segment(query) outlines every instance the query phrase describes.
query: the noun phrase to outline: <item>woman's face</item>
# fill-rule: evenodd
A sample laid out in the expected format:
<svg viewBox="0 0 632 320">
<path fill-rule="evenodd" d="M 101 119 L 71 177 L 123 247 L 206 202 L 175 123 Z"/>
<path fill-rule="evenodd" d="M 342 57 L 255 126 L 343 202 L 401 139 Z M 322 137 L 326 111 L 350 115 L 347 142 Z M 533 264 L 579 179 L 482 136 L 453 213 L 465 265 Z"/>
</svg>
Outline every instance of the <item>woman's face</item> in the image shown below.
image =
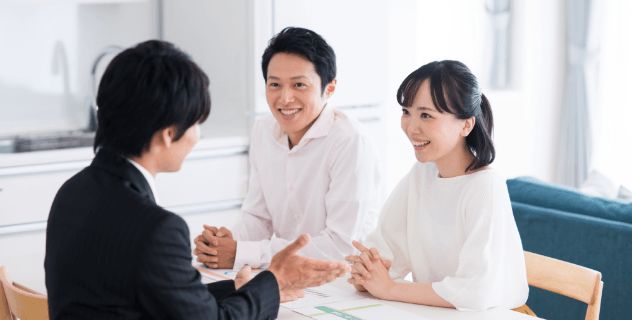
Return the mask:
<svg viewBox="0 0 632 320">
<path fill-rule="evenodd" d="M 402 107 L 401 127 L 411 143 L 414 149 L 416 158 L 419 162 L 425 163 L 430 162 L 444 162 L 448 164 L 452 161 L 456 160 L 460 152 L 468 152 L 466 145 L 465 138 L 470 130 L 464 135 L 465 120 L 457 119 L 453 114 L 446 112 L 439 112 L 432 100 L 430 89 L 430 80 L 425 80 L 420 86 L 412 105 L 408 107 Z"/>
</svg>

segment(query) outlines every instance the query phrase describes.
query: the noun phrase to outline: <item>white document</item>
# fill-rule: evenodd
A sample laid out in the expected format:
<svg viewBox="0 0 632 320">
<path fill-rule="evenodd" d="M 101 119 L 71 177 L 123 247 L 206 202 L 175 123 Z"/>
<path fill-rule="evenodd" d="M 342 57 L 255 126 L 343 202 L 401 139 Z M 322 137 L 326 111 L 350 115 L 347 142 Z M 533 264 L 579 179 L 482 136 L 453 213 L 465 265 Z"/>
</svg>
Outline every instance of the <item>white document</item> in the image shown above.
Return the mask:
<svg viewBox="0 0 632 320">
<path fill-rule="evenodd" d="M 238 271 L 231 269 L 214 269 L 207 267 L 201 263 L 194 262 L 192 264 L 200 273 L 204 277 L 213 280 L 213 282 L 227 280 L 234 280 L 238 272 Z M 252 277 L 265 270 L 261 269 L 252 269 Z"/>
<path fill-rule="evenodd" d="M 317 287 L 304 289 L 305 294 L 305 298 L 300 298 L 294 301 L 283 303 L 280 305 L 286 308 L 291 309 L 314 306 L 325 304 L 351 300 L 356 299 L 363 299 L 364 297 L 356 292 L 351 292 L 340 289 L 327 284 Z"/>
<path fill-rule="evenodd" d="M 358 299 L 303 308 L 293 309 L 294 312 L 319 320 L 382 320 L 387 319 L 410 320 L 430 320 L 424 317 L 415 315 L 406 311 L 390 306 L 384 304 L 380 301 L 366 298 Z"/>
</svg>

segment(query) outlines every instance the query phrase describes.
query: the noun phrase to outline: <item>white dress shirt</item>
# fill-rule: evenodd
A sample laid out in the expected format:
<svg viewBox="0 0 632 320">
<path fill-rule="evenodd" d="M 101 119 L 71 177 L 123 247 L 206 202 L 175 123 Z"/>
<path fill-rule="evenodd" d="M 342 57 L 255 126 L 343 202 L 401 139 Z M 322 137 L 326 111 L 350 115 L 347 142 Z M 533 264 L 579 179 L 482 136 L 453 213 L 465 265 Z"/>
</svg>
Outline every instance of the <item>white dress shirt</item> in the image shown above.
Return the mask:
<svg viewBox="0 0 632 320">
<path fill-rule="evenodd" d="M 156 194 L 155 179 L 151 174 L 151 173 L 142 166 L 139 164 L 128 158 L 126 159 L 139 170 L 145 178 L 148 183 L 150 187 L 150 189 L 154 197 L 156 204 L 159 205 L 159 198 L 157 192 Z"/>
<path fill-rule="evenodd" d="M 392 260 L 390 274 L 393 279 L 402 279 L 411 271 L 415 283 L 432 283 L 432 288 L 437 294 L 460 310 L 483 310 L 497 306 L 511 309 L 521 306 L 526 302 L 529 290 L 522 244 L 514 218 L 505 179 L 494 168 L 451 178 L 438 178 L 439 173 L 434 163 L 423 164 L 418 162 L 396 187 L 385 203 L 376 230 L 367 237 L 365 246 L 377 248 L 382 258 Z"/>
<path fill-rule="evenodd" d="M 298 253 L 302 255 L 324 260 L 343 261 L 345 256 L 356 253 L 351 240 L 363 241 L 376 225 L 381 203 L 379 193 L 381 174 L 378 156 L 366 132 L 357 120 L 349 118 L 340 111 L 326 106 L 321 114 L 297 145 L 290 149 L 287 135 L 271 114 L 257 120 L 253 127 L 250 150 L 251 171 L 248 191 L 241 209 L 241 218 L 232 229 L 234 239 L 238 241 L 234 268 L 239 269 L 247 264 L 253 267 L 268 267 L 273 255 L 287 246 L 303 233 L 309 233 L 312 241 Z"/>
</svg>

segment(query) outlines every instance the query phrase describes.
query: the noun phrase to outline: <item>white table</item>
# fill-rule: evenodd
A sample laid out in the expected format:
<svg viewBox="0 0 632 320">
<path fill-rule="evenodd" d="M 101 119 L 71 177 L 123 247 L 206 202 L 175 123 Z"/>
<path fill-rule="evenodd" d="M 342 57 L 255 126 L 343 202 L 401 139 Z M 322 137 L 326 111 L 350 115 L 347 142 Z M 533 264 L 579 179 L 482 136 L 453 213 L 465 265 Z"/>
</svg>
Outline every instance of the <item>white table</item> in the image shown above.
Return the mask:
<svg viewBox="0 0 632 320">
<path fill-rule="evenodd" d="M 433 320 L 512 320 L 528 320 L 541 319 L 502 308 L 497 307 L 480 312 L 462 312 L 455 309 L 428 306 L 382 300 L 381 303 Z M 278 320 L 303 320 L 312 318 L 299 314 L 281 306 L 278 315 Z M 343 277 L 336 280 L 330 284 L 337 288 L 349 291 L 355 291 L 355 289 L 351 284 L 347 283 L 347 277 Z M 202 277 L 204 283 L 211 282 L 207 279 Z M 367 297 L 378 300 L 377 299 L 367 294 Z"/>
</svg>

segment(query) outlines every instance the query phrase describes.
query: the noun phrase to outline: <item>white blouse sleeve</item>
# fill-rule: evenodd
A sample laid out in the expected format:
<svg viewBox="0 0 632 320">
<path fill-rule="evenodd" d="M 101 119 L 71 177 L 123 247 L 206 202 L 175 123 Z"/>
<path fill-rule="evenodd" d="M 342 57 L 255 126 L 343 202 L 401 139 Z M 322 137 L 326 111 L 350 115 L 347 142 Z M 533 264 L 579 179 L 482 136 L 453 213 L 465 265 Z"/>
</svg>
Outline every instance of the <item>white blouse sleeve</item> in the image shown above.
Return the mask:
<svg viewBox="0 0 632 320">
<path fill-rule="evenodd" d="M 508 270 L 513 268 L 507 264 L 505 257 L 507 247 L 514 248 L 522 254 L 520 238 L 516 233 L 510 233 L 508 219 L 513 219 L 511 208 L 506 188 L 504 180 L 498 179 L 491 175 L 483 175 L 478 179 L 472 180 L 463 194 L 460 208 L 464 223 L 465 241 L 459 255 L 459 263 L 455 276 L 449 276 L 440 281 L 432 284 L 434 291 L 440 296 L 455 306 L 458 310 L 482 310 L 503 304 L 503 295 L 507 294 L 506 283 L 517 283 L 508 277 L 519 276 L 520 271 Z M 524 288 L 515 288 L 519 291 Z"/>
<path fill-rule="evenodd" d="M 389 272 L 392 279 L 402 279 L 411 272 L 408 249 L 406 228 L 401 226 L 406 226 L 407 213 L 408 209 L 408 196 L 410 179 L 408 174 L 401 180 L 389 196 L 384 205 L 380 214 L 377 227 L 367 238 L 364 244 L 367 248 L 375 247 L 378 251 L 383 259 L 387 259 L 391 261 L 392 265 Z"/>
</svg>

